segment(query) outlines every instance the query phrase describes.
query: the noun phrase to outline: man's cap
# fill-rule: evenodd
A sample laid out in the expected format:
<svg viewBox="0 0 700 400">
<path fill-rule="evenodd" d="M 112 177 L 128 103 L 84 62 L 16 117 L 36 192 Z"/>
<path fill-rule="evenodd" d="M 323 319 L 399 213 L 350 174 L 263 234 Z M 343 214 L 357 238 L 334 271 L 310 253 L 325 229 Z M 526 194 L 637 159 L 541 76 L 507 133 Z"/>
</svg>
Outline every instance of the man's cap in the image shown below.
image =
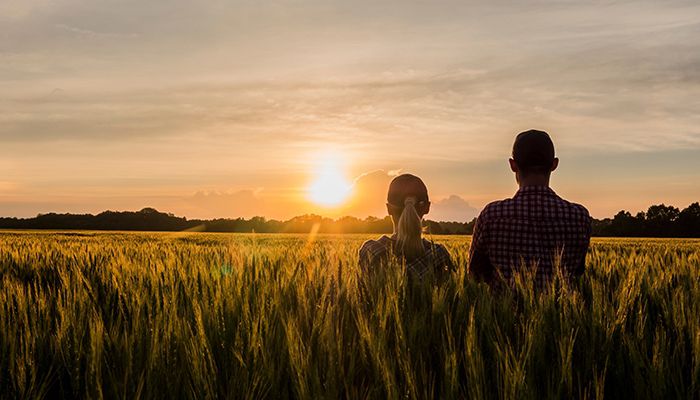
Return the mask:
<svg viewBox="0 0 700 400">
<path fill-rule="evenodd" d="M 528 130 L 517 135 L 513 146 L 512 155 L 519 167 L 544 167 L 549 168 L 553 163 L 555 156 L 555 152 L 553 143 L 550 137 L 546 132 L 537 130 Z"/>
</svg>

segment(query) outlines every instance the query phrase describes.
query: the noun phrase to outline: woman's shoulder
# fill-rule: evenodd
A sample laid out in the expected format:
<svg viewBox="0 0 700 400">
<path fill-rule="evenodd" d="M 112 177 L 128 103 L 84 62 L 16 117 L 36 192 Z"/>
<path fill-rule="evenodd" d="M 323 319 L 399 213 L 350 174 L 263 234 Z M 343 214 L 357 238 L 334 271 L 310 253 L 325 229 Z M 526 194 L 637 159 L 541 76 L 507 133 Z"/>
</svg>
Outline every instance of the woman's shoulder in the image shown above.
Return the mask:
<svg viewBox="0 0 700 400">
<path fill-rule="evenodd" d="M 425 248 L 430 250 L 431 255 L 434 259 L 440 263 L 448 264 L 451 265 L 452 263 L 451 255 L 447 249 L 443 244 L 437 243 L 423 238 Z"/>
<path fill-rule="evenodd" d="M 445 246 L 443 244 L 435 242 L 434 241 L 423 238 L 423 243 L 425 248 L 427 249 L 431 249 L 436 252 L 446 252 L 447 250 Z"/>
<path fill-rule="evenodd" d="M 361 255 L 366 254 L 377 255 L 385 252 L 389 247 L 391 242 L 391 238 L 383 234 L 379 239 L 375 240 L 371 239 L 364 242 L 359 251 Z"/>
</svg>

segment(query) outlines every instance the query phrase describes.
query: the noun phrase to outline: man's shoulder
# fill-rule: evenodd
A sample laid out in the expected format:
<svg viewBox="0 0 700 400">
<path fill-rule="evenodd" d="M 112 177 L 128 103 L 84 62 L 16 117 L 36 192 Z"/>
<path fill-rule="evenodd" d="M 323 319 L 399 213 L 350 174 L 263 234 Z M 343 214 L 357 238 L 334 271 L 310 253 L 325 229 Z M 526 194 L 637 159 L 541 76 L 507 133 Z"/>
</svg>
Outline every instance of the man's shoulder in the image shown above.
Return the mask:
<svg viewBox="0 0 700 400">
<path fill-rule="evenodd" d="M 484 208 L 479 215 L 479 220 L 484 221 L 496 217 L 500 216 L 507 210 L 512 206 L 513 198 L 508 198 L 506 199 L 498 200 L 487 204 Z"/>
<path fill-rule="evenodd" d="M 590 214 L 587 208 L 584 206 L 580 204 L 576 203 L 570 203 L 571 206 L 575 211 L 577 213 L 582 217 L 591 218 Z"/>
<path fill-rule="evenodd" d="M 590 214 L 586 207 L 582 205 L 577 203 L 571 202 L 560 197 L 559 198 L 561 207 L 565 208 L 571 216 L 583 219 L 591 219 Z"/>
<path fill-rule="evenodd" d="M 517 215 L 520 208 L 524 206 L 523 199 L 519 199 L 515 197 L 494 201 L 486 205 L 479 215 L 479 222 L 484 223 L 491 219 L 495 219 Z M 543 202 L 537 207 L 550 208 L 554 207 L 566 211 L 567 214 L 575 218 L 586 219 L 590 219 L 589 211 L 583 205 L 566 200 L 554 194 L 555 202 Z"/>
</svg>

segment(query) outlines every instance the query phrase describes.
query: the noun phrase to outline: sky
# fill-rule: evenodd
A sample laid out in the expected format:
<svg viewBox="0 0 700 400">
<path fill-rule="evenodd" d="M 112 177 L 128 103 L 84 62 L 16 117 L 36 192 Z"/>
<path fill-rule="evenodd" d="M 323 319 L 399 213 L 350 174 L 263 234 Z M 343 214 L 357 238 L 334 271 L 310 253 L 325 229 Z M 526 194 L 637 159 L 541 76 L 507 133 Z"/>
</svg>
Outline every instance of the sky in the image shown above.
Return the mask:
<svg viewBox="0 0 700 400">
<path fill-rule="evenodd" d="M 682 208 L 700 199 L 700 5 L 694 1 L 491 0 L 487 1 L 340 1 L 32 0 L 1 0 L 0 5 L 0 215 L 25 217 L 48 212 L 94 212 L 152 207 L 192 218 L 267 216 L 280 219 L 308 213 L 327 215 L 383 216 L 387 185 L 396 173 L 411 172 L 425 179 L 433 204 L 430 219 L 469 220 L 488 202 L 511 196 L 518 189 L 507 162 L 515 134 L 535 127 L 551 134 L 561 161 L 552 178 L 552 186 L 563 198 L 586 205 L 595 218 L 611 216 L 621 209 L 637 212 L 660 202 Z M 310 200 L 309 189 L 329 167 L 350 186 L 348 199 L 331 208 Z"/>
</svg>

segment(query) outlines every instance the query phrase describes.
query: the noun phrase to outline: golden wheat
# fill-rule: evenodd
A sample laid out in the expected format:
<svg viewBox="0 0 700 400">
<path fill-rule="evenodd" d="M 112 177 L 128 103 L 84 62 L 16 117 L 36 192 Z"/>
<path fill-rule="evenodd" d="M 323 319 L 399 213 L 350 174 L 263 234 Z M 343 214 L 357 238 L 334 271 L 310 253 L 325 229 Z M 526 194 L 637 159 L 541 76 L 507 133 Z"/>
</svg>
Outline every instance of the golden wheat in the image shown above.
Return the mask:
<svg viewBox="0 0 700 400">
<path fill-rule="evenodd" d="M 3 232 L 0 241 L 0 398 L 478 398 L 700 398 L 700 241 L 603 239 L 593 241 L 585 276 L 573 285 L 538 295 L 524 278 L 514 291 L 495 294 L 464 274 L 468 256 L 469 237 L 435 237 L 449 248 L 459 266 L 458 272 L 440 286 L 408 280 L 396 264 L 367 278 L 359 274 L 356 252 L 366 235 L 326 236 L 179 233 Z"/>
</svg>

